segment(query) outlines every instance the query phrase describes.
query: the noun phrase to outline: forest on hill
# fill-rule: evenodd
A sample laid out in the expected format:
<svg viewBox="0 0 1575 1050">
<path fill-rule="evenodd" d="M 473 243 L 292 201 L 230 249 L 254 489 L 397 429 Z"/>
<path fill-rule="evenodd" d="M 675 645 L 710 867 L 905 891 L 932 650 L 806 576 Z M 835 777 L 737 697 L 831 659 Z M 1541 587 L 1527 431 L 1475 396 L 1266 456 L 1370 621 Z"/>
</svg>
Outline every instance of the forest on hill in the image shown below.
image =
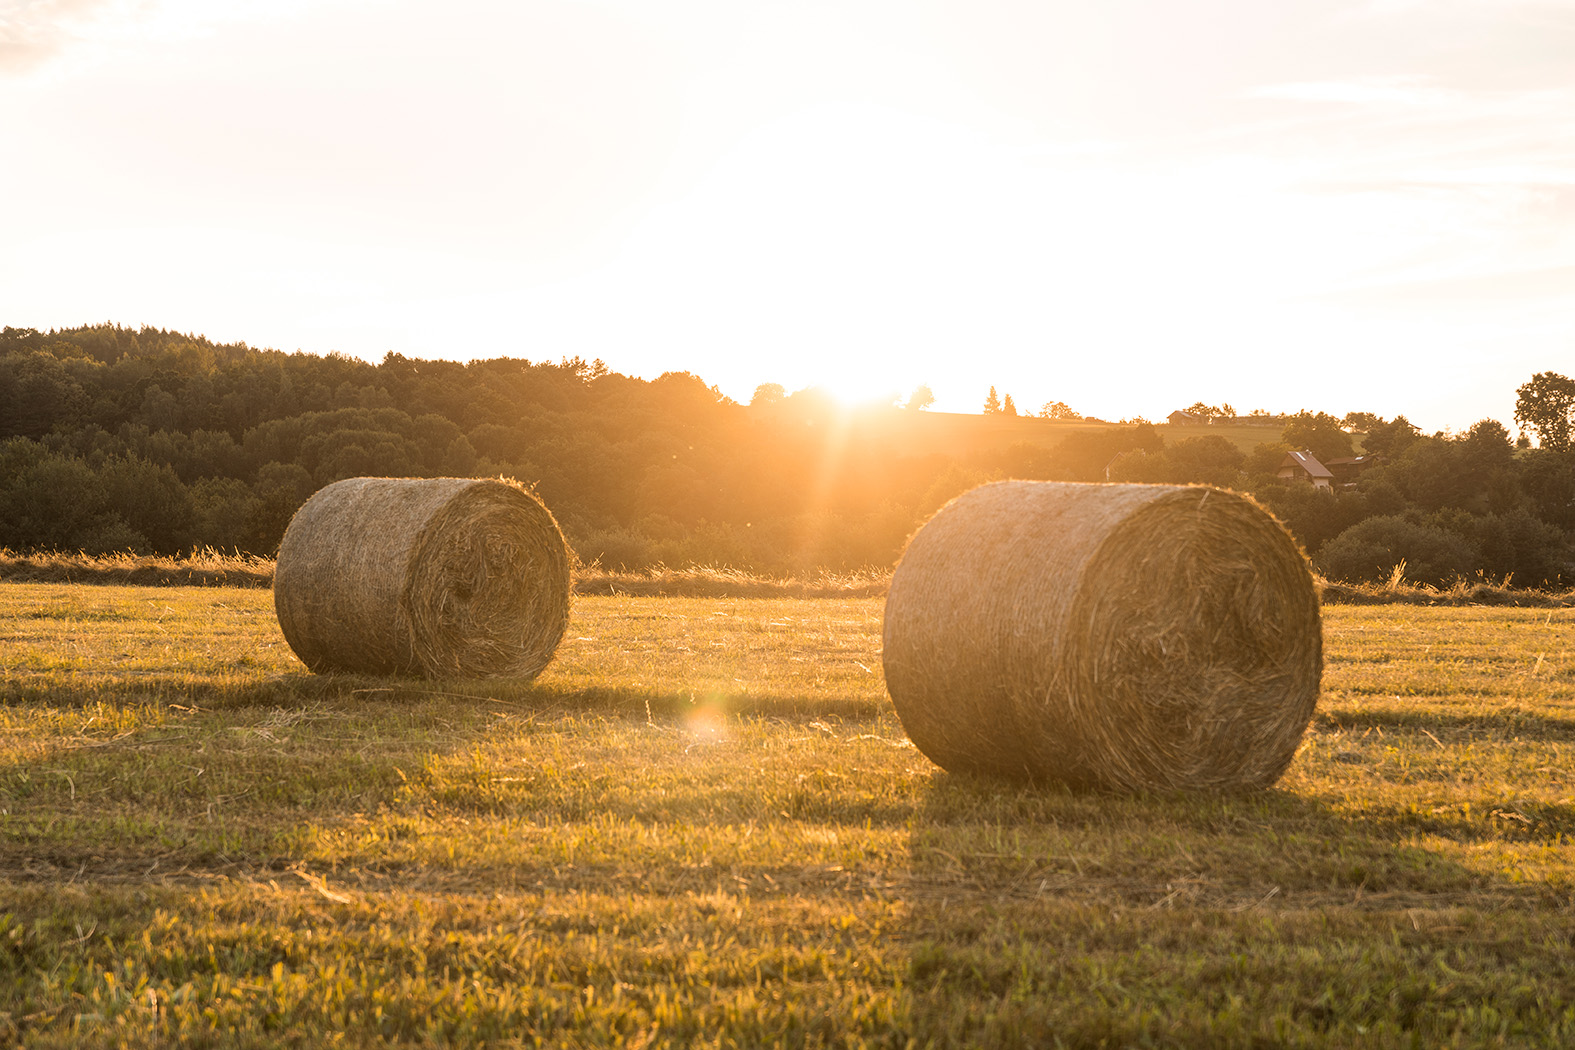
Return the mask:
<svg viewBox="0 0 1575 1050">
<path fill-rule="evenodd" d="M 15 550 L 176 553 L 200 547 L 271 555 L 296 507 L 321 486 L 348 476 L 509 476 L 536 487 L 583 562 L 630 569 L 702 563 L 777 575 L 891 566 L 911 532 L 946 501 L 978 483 L 1003 478 L 1075 481 L 1202 482 L 1250 492 L 1285 522 L 1327 576 L 1352 581 L 1386 579 L 1403 560 L 1406 579 L 1427 584 L 1482 577 L 1527 586 L 1575 585 L 1575 454 L 1557 430 L 1562 401 L 1538 448 L 1518 447 L 1503 424 L 1484 419 L 1462 434 L 1423 434 L 1404 419 L 1302 411 L 1250 450 L 1201 426 L 1164 435 L 1152 425 L 1062 425 L 1046 420 L 949 416 L 890 406 L 848 411 L 814 388 L 743 406 L 684 371 L 644 381 L 577 358 L 552 362 L 503 357 L 461 363 L 388 355 L 381 363 L 227 344 L 162 329 L 100 325 L 56 331 L 0 329 L 0 545 Z M 1292 448 L 1333 460 L 1364 452 L 1370 465 L 1349 488 L 1327 491 L 1275 475 Z"/>
</svg>

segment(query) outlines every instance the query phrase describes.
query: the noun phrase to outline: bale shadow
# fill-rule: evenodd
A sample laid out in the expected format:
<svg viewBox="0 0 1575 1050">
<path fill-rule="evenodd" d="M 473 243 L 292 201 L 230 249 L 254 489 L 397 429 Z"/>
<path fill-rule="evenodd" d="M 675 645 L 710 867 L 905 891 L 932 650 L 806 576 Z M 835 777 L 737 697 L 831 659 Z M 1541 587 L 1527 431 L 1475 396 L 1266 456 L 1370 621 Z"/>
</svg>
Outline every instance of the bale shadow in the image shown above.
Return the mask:
<svg viewBox="0 0 1575 1050">
<path fill-rule="evenodd" d="M 1227 908 L 1249 905 L 1267 896 L 1288 899 L 1304 894 L 1326 899 L 1394 893 L 1430 894 L 1443 885 L 1455 890 L 1485 885 L 1477 875 L 1399 840 L 1421 828 L 1413 814 L 1351 818 L 1324 803 L 1278 789 L 1251 795 L 1109 794 L 1004 782 L 938 772 L 916 815 L 910 849 L 917 886 L 932 878 L 940 889 L 960 881 L 997 895 L 1040 898 L 1046 895 L 1119 907 L 1148 907 L 1185 898 L 1193 904 Z M 1549 826 L 1547 840 L 1554 841 L 1563 830 Z M 1436 827 L 1458 832 L 1458 824 L 1441 822 Z"/>
<path fill-rule="evenodd" d="M 916 1036 L 940 1045 L 1294 1045 L 1348 1023 L 1370 1030 L 1424 1031 L 1430 1002 L 1469 1014 L 1487 983 L 1501 979 L 1495 955 L 1512 942 L 1549 956 L 1549 981 L 1561 981 L 1563 944 L 1538 945 L 1537 931 L 1571 904 L 1568 888 L 1528 885 L 1507 873 L 1467 867 L 1452 857 L 1414 843 L 1420 831 L 1468 842 L 1530 838 L 1547 846 L 1566 840 L 1575 809 L 1559 804 L 1490 834 L 1468 821 L 1399 811 L 1355 818 L 1322 801 L 1281 789 L 1243 795 L 1113 795 L 936 772 L 915 815 L 910 841 L 910 928 Z M 1522 1004 L 1528 1023 L 1551 1022 L 1553 997 Z"/>
<path fill-rule="evenodd" d="M 1492 737 L 1517 738 L 1530 741 L 1567 743 L 1575 741 L 1575 718 L 1544 714 L 1521 708 L 1478 714 L 1454 714 L 1384 705 L 1363 707 L 1356 709 L 1322 710 L 1315 716 L 1312 725 L 1319 730 L 1395 729 L 1417 731 L 1445 731 Z"/>
</svg>

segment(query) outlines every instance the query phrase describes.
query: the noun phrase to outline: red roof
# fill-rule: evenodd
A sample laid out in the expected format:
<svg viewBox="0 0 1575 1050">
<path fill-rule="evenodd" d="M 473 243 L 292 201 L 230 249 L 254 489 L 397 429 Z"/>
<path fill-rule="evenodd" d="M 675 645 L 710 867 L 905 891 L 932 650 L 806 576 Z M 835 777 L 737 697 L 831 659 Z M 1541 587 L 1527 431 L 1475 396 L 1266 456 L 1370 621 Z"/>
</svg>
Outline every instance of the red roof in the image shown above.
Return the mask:
<svg viewBox="0 0 1575 1050">
<path fill-rule="evenodd" d="M 1309 451 L 1289 451 L 1281 464 L 1281 468 L 1288 465 L 1298 467 L 1314 478 L 1333 478 L 1333 473 L 1326 467 Z"/>
</svg>

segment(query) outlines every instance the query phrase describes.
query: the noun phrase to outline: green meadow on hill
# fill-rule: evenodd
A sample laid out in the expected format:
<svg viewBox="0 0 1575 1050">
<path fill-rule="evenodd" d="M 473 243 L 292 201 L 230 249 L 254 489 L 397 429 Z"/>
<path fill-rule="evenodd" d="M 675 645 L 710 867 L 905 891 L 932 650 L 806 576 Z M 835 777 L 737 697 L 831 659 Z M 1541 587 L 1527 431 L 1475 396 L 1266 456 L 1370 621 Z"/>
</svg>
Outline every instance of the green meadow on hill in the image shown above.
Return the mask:
<svg viewBox="0 0 1575 1050">
<path fill-rule="evenodd" d="M 1001 454 L 1001 450 L 1024 445 L 1052 449 L 1074 435 L 1096 438 L 1123 424 L 1100 420 L 1070 420 L 968 413 L 868 411 L 850 415 L 844 437 L 849 446 L 861 449 L 885 448 L 911 456 L 942 455 L 960 460 Z M 1155 423 L 1152 430 L 1166 443 L 1207 436 L 1223 437 L 1243 453 L 1249 453 L 1260 444 L 1279 442 L 1284 423 L 1181 425 Z"/>
<path fill-rule="evenodd" d="M 881 599 L 579 597 L 558 660 L 533 684 L 308 676 L 281 639 L 267 589 L 2 584 L 0 605 L 0 1045 L 63 1047 L 386 1045 L 610 1046 L 1549 1047 L 1575 1040 L 1575 612 L 1565 609 L 1327 607 L 1325 692 L 1300 754 L 1275 789 L 1242 797 L 1112 797 L 949 776 L 909 745 L 884 693 L 880 660 Z"/>
</svg>

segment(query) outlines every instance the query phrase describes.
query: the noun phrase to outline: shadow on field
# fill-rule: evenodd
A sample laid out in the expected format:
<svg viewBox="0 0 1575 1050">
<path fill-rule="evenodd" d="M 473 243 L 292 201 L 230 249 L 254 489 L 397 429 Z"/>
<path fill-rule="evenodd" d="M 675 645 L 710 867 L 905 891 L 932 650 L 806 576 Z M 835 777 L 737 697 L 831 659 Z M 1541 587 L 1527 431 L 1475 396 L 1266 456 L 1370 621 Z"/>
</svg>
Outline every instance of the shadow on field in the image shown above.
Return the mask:
<svg viewBox="0 0 1575 1050">
<path fill-rule="evenodd" d="M 1504 739 L 1514 738 L 1550 742 L 1575 742 L 1575 719 L 1519 709 L 1499 709 L 1488 713 L 1455 715 L 1432 710 L 1418 710 L 1392 705 L 1372 705 L 1359 708 L 1320 711 L 1313 724 L 1321 730 L 1348 730 L 1374 728 L 1457 732 L 1477 737 Z"/>
<path fill-rule="evenodd" d="M 52 743 L 0 762 L 0 806 L 9 814 L 0 837 L 0 871 L 74 869 L 80 864 L 274 867 L 298 861 L 319 829 L 364 819 L 385 839 L 432 820 L 489 816 L 551 829 L 599 819 L 657 825 L 679 822 L 710 829 L 721 838 L 763 821 L 787 820 L 828 829 L 890 829 L 907 835 L 906 869 L 865 871 L 913 900 L 915 929 L 944 928 L 947 909 L 960 901 L 1140 908 L 1271 909 L 1288 900 L 1345 903 L 1525 887 L 1489 886 L 1485 877 L 1402 841 L 1425 833 L 1464 842 L 1506 840 L 1553 844 L 1575 833 L 1575 805 L 1562 802 L 1506 809 L 1488 797 L 1461 811 L 1397 806 L 1355 816 L 1280 790 L 1239 797 L 1105 796 L 918 771 L 916 781 L 840 767 L 849 740 L 897 734 L 886 704 L 864 699 L 747 692 L 700 698 L 686 689 L 583 688 L 490 681 L 438 681 L 301 674 L 195 683 L 171 678 L 129 681 L 98 696 L 70 682 L 28 696 L 7 683 L 6 703 L 56 709 Z M 769 758 L 757 743 L 710 741 L 689 726 L 708 716 L 785 723 L 779 736 L 828 742 L 812 759 Z M 1543 718 L 1521 736 L 1564 740 L 1568 721 Z M 649 770 L 666 777 L 649 786 L 629 779 Z M 1437 715 L 1405 724 L 1445 728 Z M 831 881 L 853 881 L 852 867 Z M 362 851 L 374 859 L 387 843 Z"/>
<path fill-rule="evenodd" d="M 1221 1037 L 1219 1023 L 1241 1024 L 1243 1004 L 1276 1003 L 1256 1016 L 1278 1012 L 1286 1024 L 1321 1032 L 1349 1007 L 1327 997 L 1355 958 L 1375 988 L 1361 1008 L 1386 1023 L 1420 1024 L 1419 999 L 1396 1004 L 1383 989 L 1402 985 L 1454 943 L 1451 913 L 1516 909 L 1548 893 L 1503 874 L 1469 870 L 1440 853 L 1406 843 L 1419 829 L 1409 816 L 1357 816 L 1282 790 L 1232 797 L 1088 795 L 937 773 L 923 798 L 910 837 L 910 970 L 918 1031 L 940 1043 L 956 1045 L 1282 1045 Z M 1534 826 L 1541 841 L 1558 841 L 1558 820 Z M 1464 833 L 1466 827 L 1442 824 L 1435 831 Z"/>
<path fill-rule="evenodd" d="M 755 722 L 752 739 L 771 733 L 819 742 L 857 734 L 883 715 L 882 705 L 863 699 L 748 692 L 700 697 L 686 689 L 571 688 L 493 680 L 448 682 L 306 673 L 203 683 L 152 675 L 84 689 L 79 676 L 31 691 L 8 682 L 3 701 L 46 732 L 48 745 L 11 751 L 0 763 L 0 877 L 133 877 L 132 873 L 278 871 L 309 857 L 320 837 L 359 823 L 378 839 L 363 848 L 336 846 L 384 870 L 427 863 L 419 858 L 384 863 L 384 854 L 401 854 L 397 839 L 435 835 L 437 823 L 483 816 L 550 829 L 599 820 L 710 827 L 721 837 L 778 817 L 846 827 L 905 827 L 912 806 L 889 790 L 867 790 L 842 770 L 782 768 L 765 777 L 750 744 L 706 733 L 711 720 Z M 604 881 L 618 872 L 570 865 L 553 876 L 566 884 Z M 676 882 L 715 884 L 715 870 L 683 873 Z M 639 779 L 657 766 L 666 778 L 650 788 Z"/>
<path fill-rule="evenodd" d="M 918 900 L 974 898 L 1071 901 L 1120 908 L 1168 908 L 1184 905 L 1241 911 L 1294 899 L 1351 902 L 1484 888 L 1482 877 L 1426 850 L 1400 843 L 1423 827 L 1412 815 L 1350 817 L 1316 801 L 1278 790 L 1243 796 L 1107 795 L 1010 784 L 938 773 L 915 819 L 910 848 Z M 1463 832 L 1466 827 L 1441 819 L 1426 830 Z M 1550 824 L 1541 837 L 1556 842 L 1564 828 Z"/>
<path fill-rule="evenodd" d="M 296 707 L 340 701 L 371 700 L 392 703 L 423 703 L 435 699 L 509 703 L 543 715 L 568 713 L 614 717 L 683 718 L 700 705 L 711 703 L 739 717 L 873 719 L 890 709 L 886 701 L 847 697 L 812 697 L 787 691 L 744 690 L 722 695 L 702 695 L 689 688 L 668 690 L 616 687 L 573 688 L 551 684 L 514 682 L 506 679 L 440 681 L 341 674 L 320 675 L 302 672 L 259 679 L 239 676 L 195 680 L 191 674 L 56 676 L 41 680 L 11 679 L 0 681 L 0 704 L 81 708 L 98 704 L 171 706 L 214 711 L 262 707 Z"/>
</svg>

